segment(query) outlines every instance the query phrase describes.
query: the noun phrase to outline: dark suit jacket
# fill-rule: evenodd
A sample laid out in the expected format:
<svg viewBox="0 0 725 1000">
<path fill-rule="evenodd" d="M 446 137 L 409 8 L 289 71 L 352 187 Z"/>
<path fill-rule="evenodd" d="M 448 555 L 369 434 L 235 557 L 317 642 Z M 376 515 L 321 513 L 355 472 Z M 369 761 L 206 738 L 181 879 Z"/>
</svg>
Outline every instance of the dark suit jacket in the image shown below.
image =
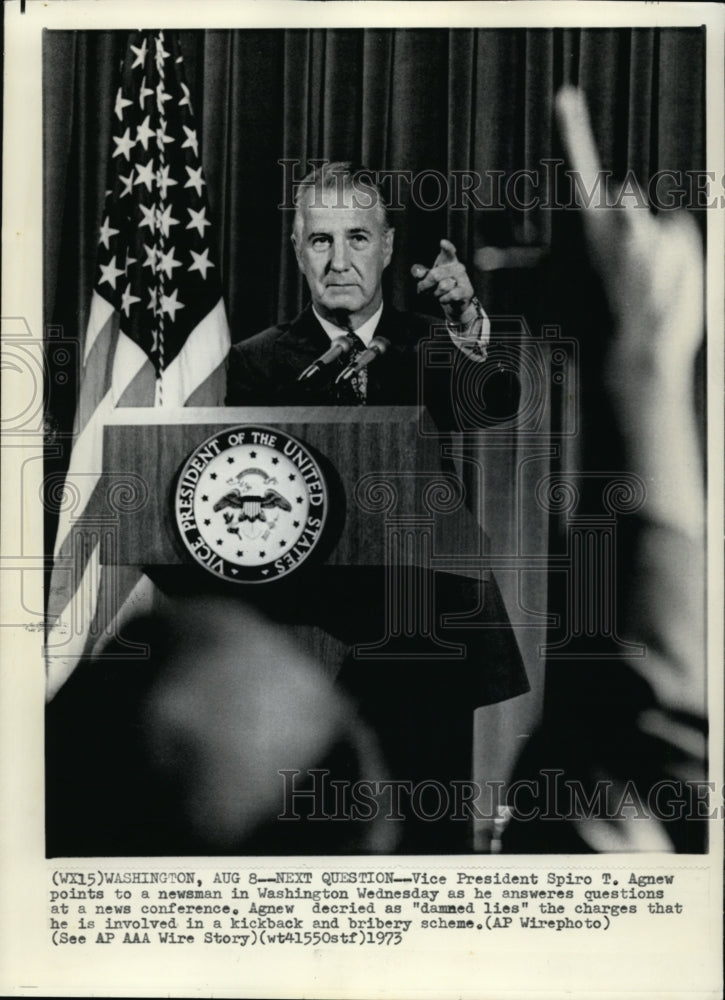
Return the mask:
<svg viewBox="0 0 725 1000">
<path fill-rule="evenodd" d="M 457 425 L 455 410 L 456 381 L 466 382 L 466 371 L 479 363 L 466 357 L 447 337 L 444 320 L 408 313 L 401 313 L 386 304 L 375 334 L 390 340 L 391 348 L 368 367 L 367 401 L 369 405 L 426 405 L 441 428 L 455 429 Z M 291 322 L 271 327 L 233 346 L 229 354 L 226 404 L 239 406 L 300 405 L 325 405 L 337 403 L 332 387 L 334 377 L 344 365 L 343 360 L 333 366 L 328 378 L 298 383 L 299 374 L 329 347 L 330 340 L 309 306 Z M 515 413 L 518 405 L 519 385 L 517 377 L 501 365 L 486 364 L 485 377 L 486 407 L 488 414 L 499 419 Z M 422 345 L 436 341 L 436 363 L 431 364 Z"/>
</svg>

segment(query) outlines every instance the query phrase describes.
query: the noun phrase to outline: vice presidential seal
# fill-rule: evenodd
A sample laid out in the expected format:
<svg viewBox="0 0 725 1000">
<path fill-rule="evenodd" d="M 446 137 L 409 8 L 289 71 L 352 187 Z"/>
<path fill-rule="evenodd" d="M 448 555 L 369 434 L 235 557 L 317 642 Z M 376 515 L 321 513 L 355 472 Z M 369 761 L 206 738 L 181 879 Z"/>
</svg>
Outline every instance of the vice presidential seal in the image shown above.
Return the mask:
<svg viewBox="0 0 725 1000">
<path fill-rule="evenodd" d="M 327 514 L 327 489 L 319 466 L 302 442 L 276 429 L 259 426 L 243 425 L 223 431 L 206 440 L 190 455 L 181 471 L 175 495 L 175 515 L 181 538 L 194 559 L 213 574 L 239 583 L 261 583 L 284 577 L 305 561 L 319 541 Z"/>
</svg>

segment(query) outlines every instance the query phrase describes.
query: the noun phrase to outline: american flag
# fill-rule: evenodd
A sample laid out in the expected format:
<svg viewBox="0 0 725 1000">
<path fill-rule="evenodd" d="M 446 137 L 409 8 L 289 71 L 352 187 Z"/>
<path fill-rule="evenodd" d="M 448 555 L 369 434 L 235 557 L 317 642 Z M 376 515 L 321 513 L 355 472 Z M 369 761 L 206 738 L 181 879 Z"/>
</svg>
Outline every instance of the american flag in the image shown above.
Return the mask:
<svg viewBox="0 0 725 1000">
<path fill-rule="evenodd" d="M 80 660 L 102 636 L 113 632 L 112 620 L 122 604 L 117 577 L 110 591 L 104 595 L 103 570 L 99 563 L 99 533 L 92 528 L 102 466 L 102 428 L 113 408 L 123 406 L 222 405 L 224 397 L 224 368 L 230 340 L 215 252 L 210 238 L 211 222 L 200 156 L 199 137 L 178 43 L 171 31 L 131 32 L 112 111 L 112 147 L 109 152 L 108 182 L 98 239 L 97 271 L 83 350 L 84 361 L 75 420 L 73 445 L 58 522 L 48 612 L 54 624 L 47 636 L 48 694 L 51 698 Z M 142 579 L 136 581 L 136 598 L 145 585 Z"/>
</svg>

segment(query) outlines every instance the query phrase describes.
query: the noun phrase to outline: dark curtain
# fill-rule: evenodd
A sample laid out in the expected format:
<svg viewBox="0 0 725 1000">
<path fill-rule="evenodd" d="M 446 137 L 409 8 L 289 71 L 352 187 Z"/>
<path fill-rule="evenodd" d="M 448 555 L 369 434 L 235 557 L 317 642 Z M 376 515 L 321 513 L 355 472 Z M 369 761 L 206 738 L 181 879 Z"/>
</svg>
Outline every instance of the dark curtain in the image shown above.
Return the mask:
<svg viewBox="0 0 725 1000">
<path fill-rule="evenodd" d="M 495 185 L 518 170 L 542 170 L 542 161 L 562 156 L 553 121 L 553 97 L 564 82 L 580 85 L 586 94 L 603 166 L 621 178 L 631 168 L 644 183 L 658 170 L 702 169 L 704 158 L 704 32 L 694 29 L 409 30 L 317 30 L 180 31 L 192 103 L 200 120 L 202 157 L 215 224 L 219 266 L 234 341 L 297 313 L 305 294 L 289 241 L 292 212 L 285 204 L 285 161 L 300 161 L 293 176 L 300 180 L 310 158 L 362 160 L 369 168 L 428 175 L 415 204 L 407 181 L 401 185 L 394 261 L 385 280 L 397 307 L 420 309 L 408 271 L 414 261 L 431 264 L 443 235 L 453 240 L 490 315 L 521 317 L 535 339 L 544 323 L 578 344 L 581 380 L 546 385 L 546 404 L 535 434 L 515 433 L 494 448 L 463 449 L 458 457 L 469 473 L 480 459 L 494 500 L 486 503 L 485 517 L 494 552 L 529 558 L 532 569 L 497 570 L 532 681 L 533 694 L 486 716 L 477 733 L 484 758 L 511 757 L 511 733 L 525 734 L 540 705 L 549 594 L 546 554 L 565 546 L 561 523 L 537 501 L 536 485 L 547 475 L 573 465 L 617 469 L 596 424 L 602 413 L 595 382 L 586 393 L 588 374 L 596 375 L 605 309 L 586 271 L 576 213 L 543 207 L 457 207 L 453 196 L 438 198 L 435 171 L 445 185 L 457 170 L 484 173 L 478 197 L 496 206 Z M 124 32 L 48 32 L 44 44 L 44 283 L 46 323 L 62 327 L 65 338 L 82 340 L 87 319 L 105 182 L 117 69 L 126 41 Z M 50 411 L 62 430 L 71 426 L 75 387 L 72 379 L 50 386 Z M 474 266 L 481 247 L 526 248 L 534 252 L 503 268 L 483 270 Z M 570 418 L 588 435 L 558 436 Z"/>
<path fill-rule="evenodd" d="M 201 122 L 201 150 L 216 227 L 225 295 L 234 340 L 295 314 L 304 295 L 289 242 L 291 211 L 277 209 L 284 197 L 282 160 L 301 160 L 297 180 L 310 158 L 357 159 L 374 169 L 430 174 L 419 193 L 429 206 L 440 202 L 433 171 L 448 179 L 453 171 L 504 172 L 541 168 L 542 160 L 561 154 L 553 129 L 552 100 L 562 82 L 578 83 L 586 93 L 604 166 L 620 176 L 632 168 L 643 181 L 660 169 L 702 168 L 704 145 L 704 40 L 696 29 L 604 29 L 500 30 L 318 30 L 184 31 L 180 36 L 194 108 Z M 125 43 L 124 32 L 47 32 L 44 49 L 45 213 L 44 291 L 47 323 L 62 323 L 68 334 L 82 335 L 87 315 L 111 132 L 115 76 Z M 458 209 L 450 202 L 429 210 L 409 205 L 408 184 L 401 187 L 408 211 L 400 213 L 390 285 L 399 307 L 415 304 L 409 265 L 414 260 L 431 261 L 441 235 L 448 234 L 468 262 L 480 245 L 551 245 L 554 213 L 543 207 L 527 211 Z M 475 278 L 491 313 L 508 303 L 510 274 Z M 490 175 L 478 196 L 492 195 Z M 525 305 L 517 291 L 517 313 Z"/>
</svg>

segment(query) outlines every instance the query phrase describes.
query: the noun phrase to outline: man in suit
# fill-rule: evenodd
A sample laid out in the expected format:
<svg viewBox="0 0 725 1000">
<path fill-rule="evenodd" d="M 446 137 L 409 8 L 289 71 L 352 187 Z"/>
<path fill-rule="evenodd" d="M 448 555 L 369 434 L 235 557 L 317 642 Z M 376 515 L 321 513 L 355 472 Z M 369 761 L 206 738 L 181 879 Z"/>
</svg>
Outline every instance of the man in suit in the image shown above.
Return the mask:
<svg viewBox="0 0 725 1000">
<path fill-rule="evenodd" d="M 331 163 L 315 169 L 299 186 L 292 237 L 297 260 L 310 292 L 311 303 L 290 323 L 276 325 L 235 345 L 229 354 L 228 405 L 397 405 L 425 403 L 441 430 L 455 428 L 455 366 L 485 362 L 491 327 L 453 244 L 444 238 L 432 267 L 415 264 L 411 269 L 419 293 L 427 293 L 444 311 L 441 320 L 396 311 L 383 299 L 382 279 L 393 253 L 394 230 L 383 197 L 370 172 L 347 163 Z M 432 574 L 427 588 L 435 603 L 435 613 L 471 614 L 467 629 L 445 629 L 445 639 L 462 644 L 468 652 L 461 663 L 435 661 L 416 655 L 416 636 L 411 637 L 410 658 L 358 660 L 354 646 L 379 640 L 385 623 L 385 567 L 358 569 L 346 575 L 337 567 L 321 567 L 312 578 L 308 569 L 304 587 L 289 579 L 284 604 L 296 620 L 330 639 L 311 648 L 318 658 L 323 647 L 327 668 L 351 695 L 380 741 L 392 777 L 417 782 L 467 781 L 471 774 L 473 709 L 528 691 L 526 673 L 497 584 L 490 574 L 478 581 L 443 573 Z M 443 816 L 439 822 L 408 814 L 402 849 L 413 851 L 455 850 L 466 846 L 470 824 Z M 515 414 L 519 389 L 514 375 L 494 365 L 486 378 L 488 412 L 505 416 Z M 436 336 L 450 338 L 457 348 L 453 367 L 427 371 L 420 380 L 419 346 L 437 326 Z M 336 380 L 347 365 L 380 337 L 386 348 L 357 378 Z M 352 349 L 308 378 L 299 377 L 341 337 L 352 337 Z M 427 569 L 410 571 L 424 577 Z"/>
<path fill-rule="evenodd" d="M 318 403 L 401 405 L 423 401 L 418 386 L 417 352 L 420 341 L 430 335 L 431 324 L 444 325 L 439 320 L 398 312 L 383 300 L 382 279 L 393 253 L 394 230 L 380 190 L 373 184 L 370 172 L 347 163 L 327 163 L 303 179 L 297 198 L 292 239 L 299 267 L 310 290 L 311 304 L 290 323 L 274 326 L 234 346 L 229 354 L 228 405 L 286 405 Z M 485 359 L 491 326 L 475 294 L 464 265 L 458 259 L 453 244 L 444 239 L 432 268 L 417 264 L 411 270 L 420 291 L 439 301 L 450 338 L 472 362 Z M 334 381 L 351 358 L 344 354 L 318 377 L 299 381 L 300 375 L 340 337 L 354 334 L 353 356 L 381 336 L 389 345 L 384 356 L 376 359 L 366 371 L 361 383 Z M 506 383 L 496 389 L 501 404 L 516 412 L 515 383 L 501 371 Z M 435 396 L 449 387 L 440 383 L 433 391 Z"/>
</svg>

